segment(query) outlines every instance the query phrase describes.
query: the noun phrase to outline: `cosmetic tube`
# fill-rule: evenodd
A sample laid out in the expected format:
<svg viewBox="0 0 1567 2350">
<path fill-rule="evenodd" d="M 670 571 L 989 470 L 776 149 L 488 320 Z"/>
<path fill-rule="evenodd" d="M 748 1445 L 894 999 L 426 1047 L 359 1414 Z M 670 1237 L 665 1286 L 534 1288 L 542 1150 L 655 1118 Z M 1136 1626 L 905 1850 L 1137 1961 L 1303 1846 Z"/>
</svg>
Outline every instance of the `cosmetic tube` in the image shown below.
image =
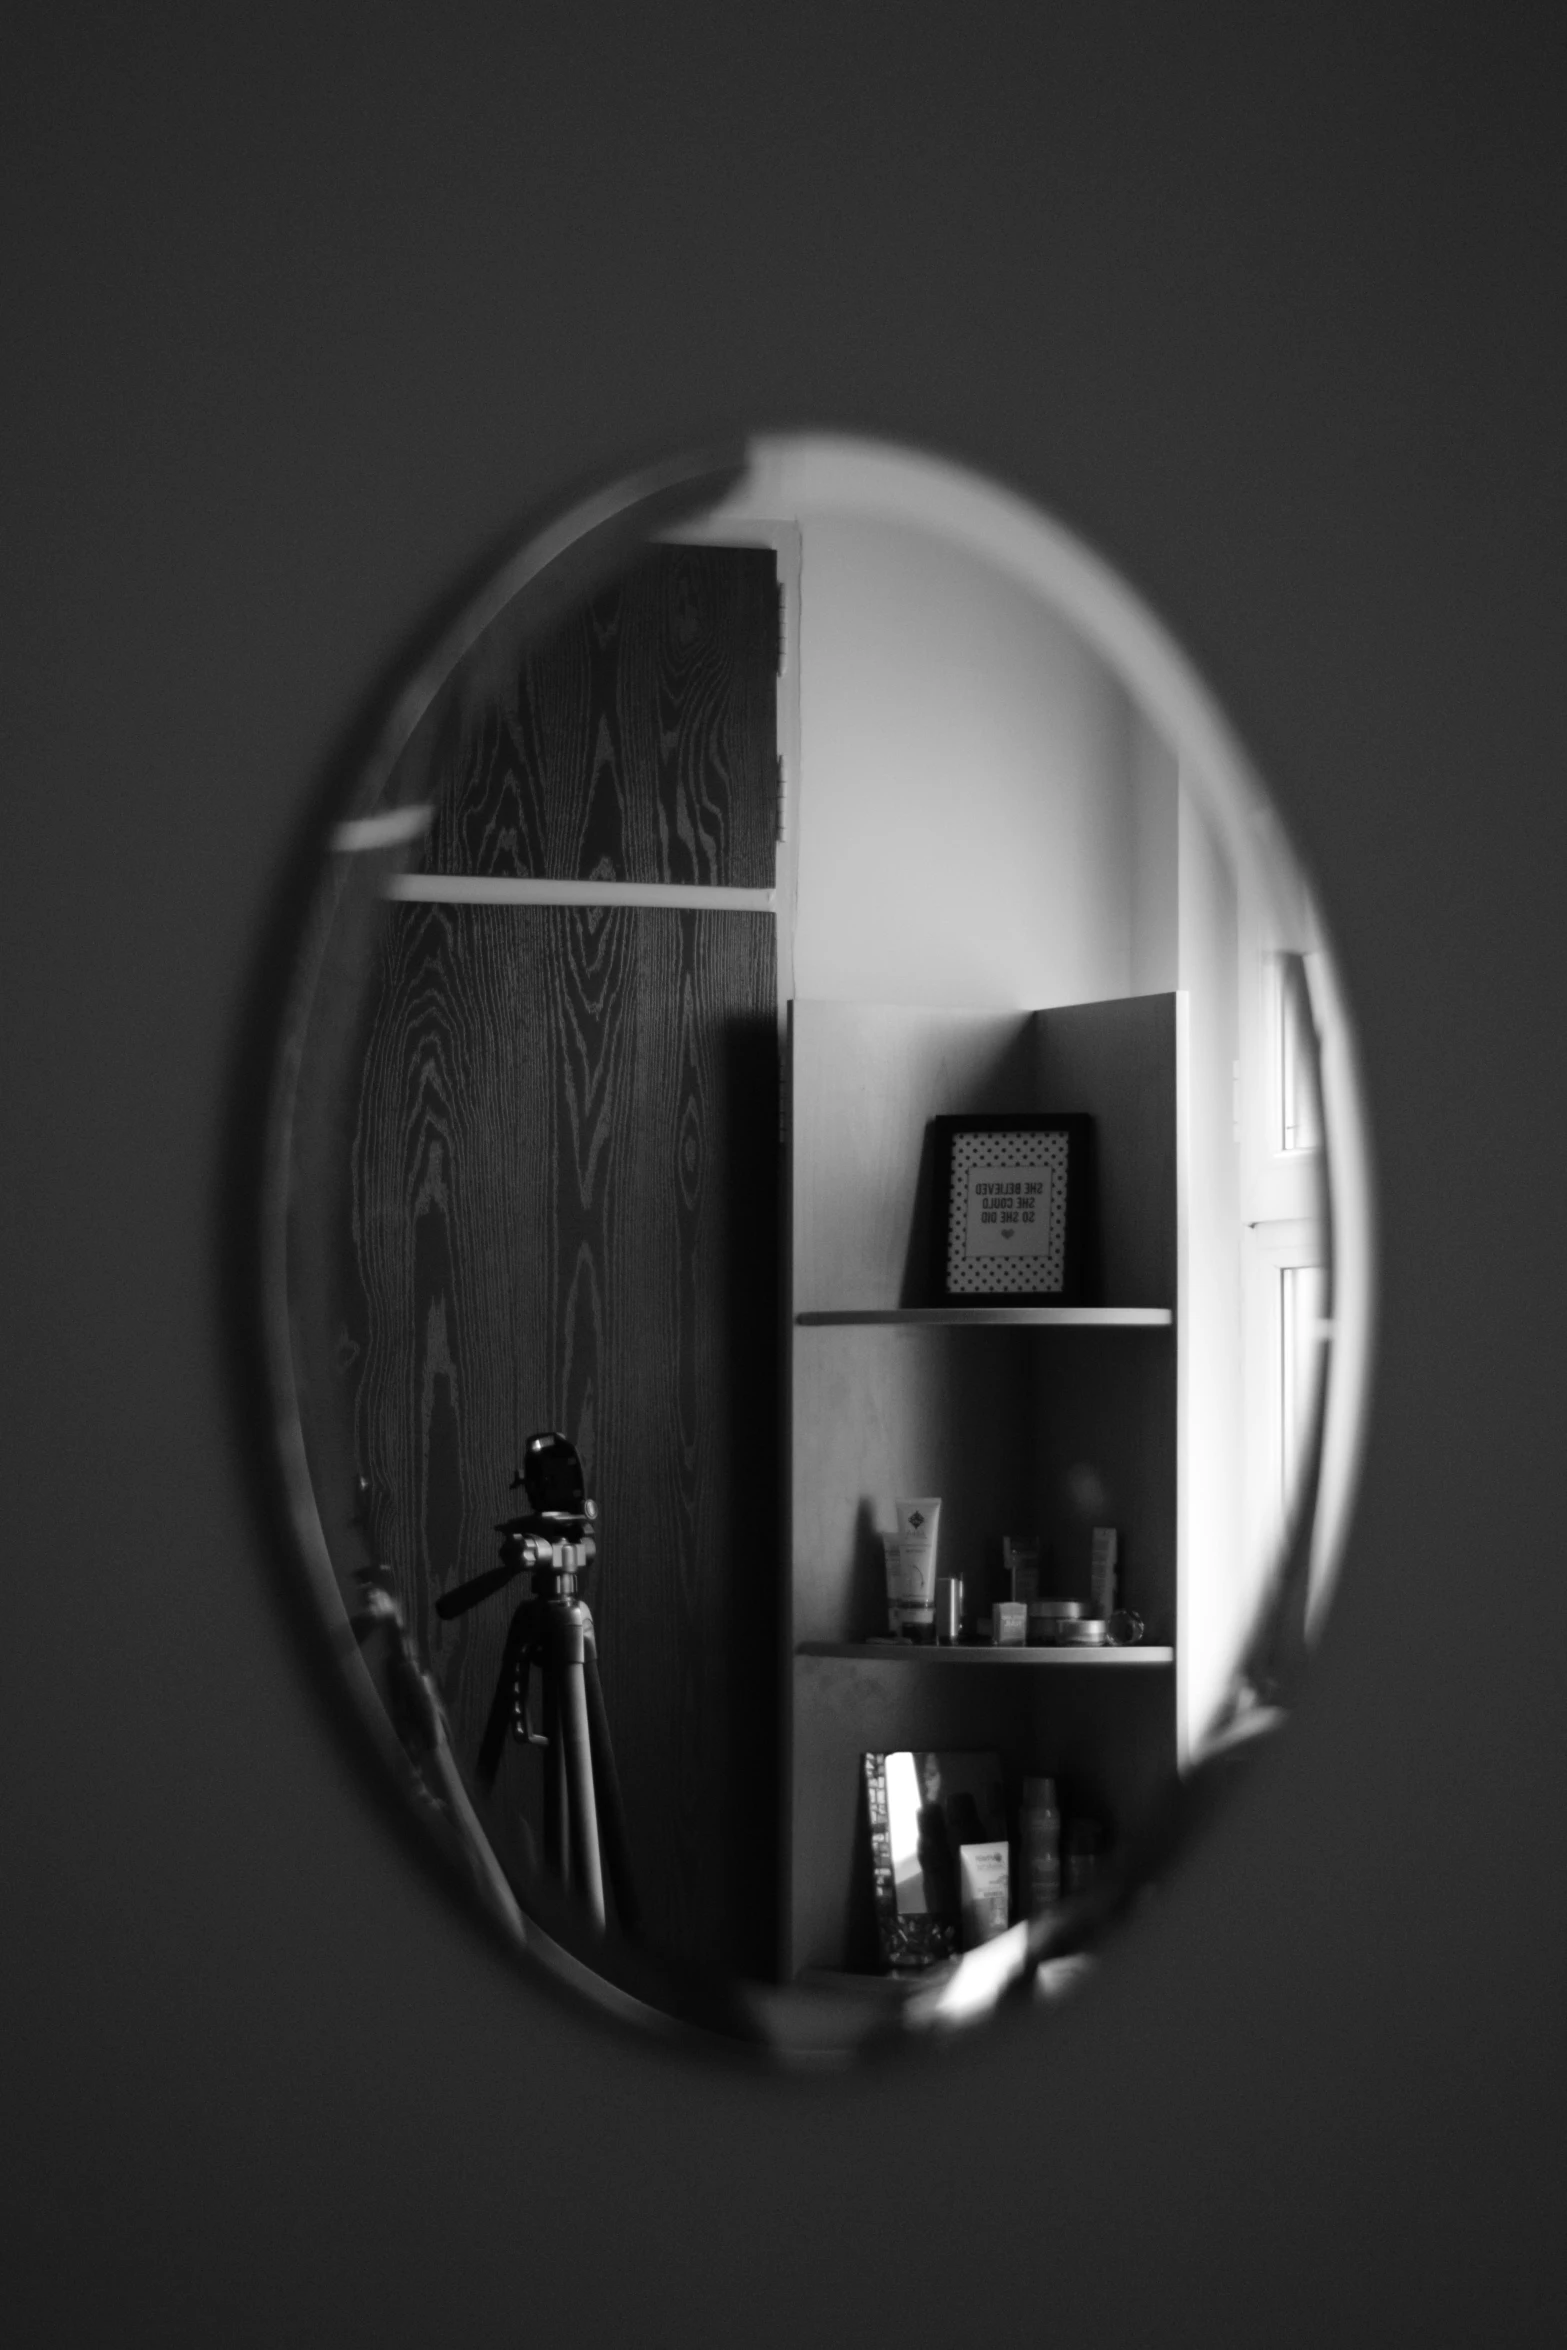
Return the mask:
<svg viewBox="0 0 1567 2350">
<path fill-rule="evenodd" d="M 902 1615 L 895 1629 L 904 1637 L 927 1642 L 934 1639 L 936 1563 L 941 1503 L 938 1497 L 923 1497 L 897 1500 L 899 1606 L 893 1611 Z"/>
<path fill-rule="evenodd" d="M 930 1597 L 922 1595 L 921 1580 L 917 1564 L 912 1572 L 905 1568 L 902 1539 L 899 1535 L 883 1533 L 882 1537 L 888 1600 L 888 1624 L 891 1635 L 898 1639 L 929 1643 L 935 1637 L 934 1606 Z"/>
<path fill-rule="evenodd" d="M 964 1948 L 973 1948 L 1005 1932 L 1009 1922 L 1010 1847 L 1006 1841 L 963 1844 L 958 1849 L 961 1913 L 961 1936 Z"/>
</svg>

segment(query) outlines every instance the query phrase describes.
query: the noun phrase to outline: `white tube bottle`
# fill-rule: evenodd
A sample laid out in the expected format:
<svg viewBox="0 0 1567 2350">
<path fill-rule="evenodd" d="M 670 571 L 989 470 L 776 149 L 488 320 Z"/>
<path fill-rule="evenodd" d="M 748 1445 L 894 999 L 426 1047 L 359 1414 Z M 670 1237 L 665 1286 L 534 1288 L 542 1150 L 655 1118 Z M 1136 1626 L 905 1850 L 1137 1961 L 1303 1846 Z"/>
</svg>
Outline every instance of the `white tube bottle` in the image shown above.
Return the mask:
<svg viewBox="0 0 1567 2350">
<path fill-rule="evenodd" d="M 899 1567 L 901 1586 L 901 1636 L 920 1642 L 935 1641 L 935 1581 L 941 1502 L 936 1496 L 897 1500 Z"/>
</svg>

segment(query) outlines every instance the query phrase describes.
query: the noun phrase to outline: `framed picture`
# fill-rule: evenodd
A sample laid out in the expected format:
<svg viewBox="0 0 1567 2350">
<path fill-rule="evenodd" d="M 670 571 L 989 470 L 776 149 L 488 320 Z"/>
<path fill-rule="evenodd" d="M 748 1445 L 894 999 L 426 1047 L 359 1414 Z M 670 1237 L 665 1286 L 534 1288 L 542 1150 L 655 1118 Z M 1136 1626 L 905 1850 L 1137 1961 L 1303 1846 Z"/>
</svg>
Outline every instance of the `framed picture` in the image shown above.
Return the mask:
<svg viewBox="0 0 1567 2350">
<path fill-rule="evenodd" d="M 936 1303 L 1072 1304 L 1084 1301 L 1086 1191 L 1092 1123 L 1086 1114 L 1017 1113 L 935 1118 L 934 1287 Z"/>
</svg>

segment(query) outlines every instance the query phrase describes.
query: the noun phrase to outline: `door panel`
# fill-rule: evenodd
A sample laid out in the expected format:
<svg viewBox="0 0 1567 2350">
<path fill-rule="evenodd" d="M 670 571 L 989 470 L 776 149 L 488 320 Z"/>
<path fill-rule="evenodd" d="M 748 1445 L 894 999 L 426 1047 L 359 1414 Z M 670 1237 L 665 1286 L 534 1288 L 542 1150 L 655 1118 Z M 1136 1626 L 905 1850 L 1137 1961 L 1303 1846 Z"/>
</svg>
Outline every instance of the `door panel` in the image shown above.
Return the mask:
<svg viewBox="0 0 1567 2350">
<path fill-rule="evenodd" d="M 483 671 L 450 700 L 443 722 L 444 786 L 422 869 L 432 873 L 579 878 L 765 888 L 773 886 L 776 820 L 777 574 L 770 550 L 687 546 L 657 548 L 496 677 Z"/>
<path fill-rule="evenodd" d="M 645 1930 L 668 1956 L 763 1975 L 774 1955 L 777 1704 L 778 1027 L 775 923 L 768 913 L 407 904 L 391 907 L 355 1125 L 344 1345 L 359 1472 L 369 1480 L 373 1541 L 393 1566 L 409 1622 L 448 1702 L 460 1757 L 473 1764 L 519 1585 L 447 1625 L 433 1613 L 437 1595 L 496 1563 L 495 1521 L 516 1506 L 508 1485 L 528 1432 L 558 1426 L 578 1445 L 600 1514 L 599 1557 L 587 1580 Z M 454 722 L 445 749 L 453 779 L 430 839 L 427 869 L 765 885 L 772 880 L 775 618 L 769 553 L 662 549 Z M 486 1816 L 501 1857 L 525 1878 L 538 1823 L 533 1755 L 511 1744 Z"/>
</svg>

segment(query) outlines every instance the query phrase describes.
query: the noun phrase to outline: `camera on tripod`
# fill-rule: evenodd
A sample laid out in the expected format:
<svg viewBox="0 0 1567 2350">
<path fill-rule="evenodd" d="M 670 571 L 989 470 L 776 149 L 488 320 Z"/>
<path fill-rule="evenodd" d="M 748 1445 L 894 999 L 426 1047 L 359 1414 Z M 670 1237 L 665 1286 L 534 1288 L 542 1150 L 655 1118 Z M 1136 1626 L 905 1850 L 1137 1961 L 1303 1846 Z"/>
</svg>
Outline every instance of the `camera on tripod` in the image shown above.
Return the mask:
<svg viewBox="0 0 1567 2350">
<path fill-rule="evenodd" d="M 478 1774 L 488 1787 L 496 1780 L 509 1724 L 516 1738 L 544 1750 L 544 1844 L 546 1868 L 579 1898 L 598 1933 L 606 1928 L 605 1877 L 607 1873 L 619 1924 L 628 1934 L 636 1924 L 618 1784 L 603 1697 L 592 1616 L 578 1593 L 578 1577 L 596 1555 L 596 1506 L 588 1496 L 576 1446 L 556 1430 L 530 1436 L 512 1489 L 524 1488 L 530 1509 L 498 1524 L 502 1563 L 437 1599 L 436 1613 L 450 1621 L 529 1572 L 532 1590 L 515 1610 L 506 1637 L 497 1686 L 478 1754 Z M 537 1669 L 543 1693 L 543 1728 L 534 1728 L 528 1705 L 530 1674 Z"/>
<path fill-rule="evenodd" d="M 530 1505 L 528 1512 L 499 1523 L 503 1554 L 514 1553 L 518 1567 L 553 1568 L 558 1574 L 579 1574 L 596 1555 L 596 1542 L 589 1528 L 597 1519 L 596 1503 L 586 1496 L 581 1459 L 574 1445 L 559 1432 L 542 1432 L 527 1439 L 522 1469 L 512 1478 L 513 1490 L 522 1485 Z"/>
</svg>

